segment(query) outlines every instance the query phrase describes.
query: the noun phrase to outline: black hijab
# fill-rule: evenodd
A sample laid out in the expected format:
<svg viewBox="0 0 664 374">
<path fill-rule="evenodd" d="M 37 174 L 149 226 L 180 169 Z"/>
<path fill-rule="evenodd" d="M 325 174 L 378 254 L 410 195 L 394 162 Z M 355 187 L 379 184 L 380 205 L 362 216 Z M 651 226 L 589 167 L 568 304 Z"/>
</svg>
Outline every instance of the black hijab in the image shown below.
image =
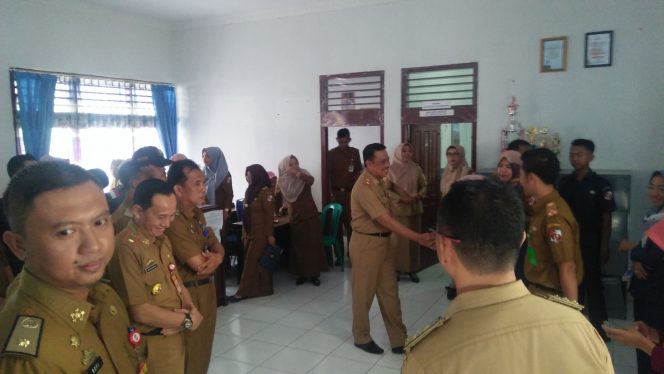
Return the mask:
<svg viewBox="0 0 664 374">
<path fill-rule="evenodd" d="M 251 183 L 248 187 L 245 193 L 243 217 L 243 225 L 247 233 L 251 230 L 251 210 L 248 209 L 250 205 L 264 187 L 270 188 L 270 182 L 269 177 L 264 167 L 258 164 L 254 164 L 247 167 L 244 174 L 251 173 Z"/>
</svg>

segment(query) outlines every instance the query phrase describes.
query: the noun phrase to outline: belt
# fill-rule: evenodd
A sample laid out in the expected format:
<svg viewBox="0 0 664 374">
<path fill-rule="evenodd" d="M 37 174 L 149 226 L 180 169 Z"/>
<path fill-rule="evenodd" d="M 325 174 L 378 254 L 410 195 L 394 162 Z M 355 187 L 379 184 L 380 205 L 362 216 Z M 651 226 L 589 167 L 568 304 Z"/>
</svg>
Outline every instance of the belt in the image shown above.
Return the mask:
<svg viewBox="0 0 664 374">
<path fill-rule="evenodd" d="M 211 283 L 214 279 L 214 277 L 209 277 L 204 279 L 187 281 L 183 282 L 183 285 L 187 288 L 193 288 Z"/>
<path fill-rule="evenodd" d="M 367 235 L 372 236 L 384 238 L 382 237 L 389 237 L 391 234 L 391 232 L 375 233 L 366 233 L 355 231 L 358 233 L 363 235 Z"/>
<path fill-rule="evenodd" d="M 332 187 L 332 190 L 336 191 L 345 192 L 349 192 L 353 189 L 351 188 L 342 188 Z"/>
<path fill-rule="evenodd" d="M 148 336 L 154 336 L 161 335 L 162 333 L 162 328 L 156 328 L 152 330 L 147 332 L 142 332 L 141 335 Z"/>
</svg>

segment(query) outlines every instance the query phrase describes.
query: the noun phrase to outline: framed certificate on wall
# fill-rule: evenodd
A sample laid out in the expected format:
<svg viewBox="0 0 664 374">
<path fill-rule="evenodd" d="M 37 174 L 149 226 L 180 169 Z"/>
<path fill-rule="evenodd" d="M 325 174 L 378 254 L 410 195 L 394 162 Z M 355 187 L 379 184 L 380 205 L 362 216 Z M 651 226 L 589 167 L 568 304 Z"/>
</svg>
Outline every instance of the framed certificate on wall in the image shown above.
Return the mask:
<svg viewBox="0 0 664 374">
<path fill-rule="evenodd" d="M 565 35 L 561 37 L 554 37 L 541 39 L 540 52 L 540 72 L 557 72 L 566 71 L 567 63 L 567 49 L 568 39 Z"/>
<path fill-rule="evenodd" d="M 586 68 L 612 66 L 612 51 L 613 31 L 602 31 L 598 32 L 585 33 L 585 54 L 584 65 Z"/>
</svg>

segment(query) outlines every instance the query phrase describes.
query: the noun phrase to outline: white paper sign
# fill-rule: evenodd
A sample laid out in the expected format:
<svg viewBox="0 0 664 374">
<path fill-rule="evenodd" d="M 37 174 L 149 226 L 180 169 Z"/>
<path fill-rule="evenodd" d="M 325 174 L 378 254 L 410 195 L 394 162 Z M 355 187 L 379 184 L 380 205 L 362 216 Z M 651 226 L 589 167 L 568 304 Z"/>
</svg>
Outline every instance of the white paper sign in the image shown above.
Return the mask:
<svg viewBox="0 0 664 374">
<path fill-rule="evenodd" d="M 423 110 L 436 109 L 443 109 L 450 108 L 451 106 L 450 101 L 446 100 L 432 100 L 430 101 L 424 101 L 422 104 L 422 108 Z"/>
<path fill-rule="evenodd" d="M 204 213 L 207 224 L 213 231 L 218 240 L 221 240 L 220 235 L 220 231 L 223 226 L 223 210 L 214 210 Z"/>
<path fill-rule="evenodd" d="M 422 117 L 431 117 L 446 116 L 450 116 L 454 115 L 454 109 L 441 109 L 437 110 L 423 110 L 419 112 L 419 116 Z"/>
</svg>

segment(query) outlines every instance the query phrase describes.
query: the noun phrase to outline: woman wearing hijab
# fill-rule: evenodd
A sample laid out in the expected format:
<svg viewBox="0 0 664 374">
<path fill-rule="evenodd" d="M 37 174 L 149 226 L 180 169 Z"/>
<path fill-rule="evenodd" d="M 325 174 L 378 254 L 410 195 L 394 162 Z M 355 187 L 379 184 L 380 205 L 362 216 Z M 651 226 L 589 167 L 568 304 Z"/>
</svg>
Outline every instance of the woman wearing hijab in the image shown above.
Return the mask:
<svg viewBox="0 0 664 374">
<path fill-rule="evenodd" d="M 460 145 L 450 145 L 446 150 L 447 164 L 442 175 L 440 184 L 441 198 L 450 190 L 452 184 L 462 177 L 472 173 L 472 171 L 469 167 L 466 160 L 464 147 Z"/>
<path fill-rule="evenodd" d="M 243 240 L 245 248 L 245 263 L 238 290 L 234 296 L 229 297 L 229 302 L 237 302 L 246 298 L 264 296 L 273 294 L 272 275 L 270 271 L 259 265 L 259 261 L 264 252 L 265 247 L 269 244 L 273 246 L 276 244 L 273 227 L 274 199 L 267 172 L 261 165 L 255 164 L 247 167 L 245 173 L 246 179 L 249 185 L 245 193 L 243 218 Z"/>
<path fill-rule="evenodd" d="M 206 179 L 206 185 L 207 203 L 224 210 L 224 221 L 226 221 L 233 207 L 233 195 L 232 180 L 224 154 L 219 147 L 207 147 L 202 150 L 202 156 L 205 167 L 204 172 Z M 226 226 L 226 222 L 224 222 L 224 227 Z"/>
<path fill-rule="evenodd" d="M 278 168 L 279 176 L 278 185 L 288 209 L 291 242 L 293 250 L 291 258 L 291 271 L 297 275 L 296 285 L 302 285 L 307 279 L 315 286 L 320 286 L 320 272 L 328 270 L 322 244 L 322 235 L 318 217 L 318 210 L 311 192 L 311 186 L 314 182 L 314 177 L 306 170 L 300 168 L 298 159 L 292 154 L 280 161 Z"/>
<path fill-rule="evenodd" d="M 664 331 L 664 248 L 660 247 L 645 234 L 639 243 L 622 242 L 620 246 L 622 250 L 629 245 L 633 247 L 630 253 L 633 269 L 630 290 L 634 298 L 634 321 L 641 321 L 650 327 L 660 331 Z M 664 170 L 654 172 L 651 176 L 648 188 L 648 193 L 652 206 L 643 219 L 644 231 L 647 231 L 658 223 L 664 216 Z M 649 356 L 650 352 L 645 352 L 637 349 L 637 364 L 639 373 L 651 373 L 651 361 Z M 610 337 L 612 332 L 607 331 Z"/>
<path fill-rule="evenodd" d="M 388 177 L 392 184 L 390 196 L 396 202 L 393 212 L 394 218 L 405 226 L 418 233 L 421 229 L 421 216 L 423 212 L 422 198 L 426 197 L 427 187 L 427 180 L 421 167 L 413 161 L 413 146 L 408 143 L 403 143 L 396 147 L 393 161 L 390 166 Z M 419 282 L 419 278 L 416 274 L 420 267 L 420 259 L 419 244 L 398 235 L 391 235 L 392 246 L 396 251 L 395 257 L 397 272 L 402 274 L 407 273 L 413 282 Z"/>
<path fill-rule="evenodd" d="M 516 187 L 519 186 L 520 169 L 522 164 L 521 155 L 519 152 L 512 150 L 507 150 L 501 153 L 495 174 L 497 180 L 503 183 L 509 183 Z"/>
</svg>

